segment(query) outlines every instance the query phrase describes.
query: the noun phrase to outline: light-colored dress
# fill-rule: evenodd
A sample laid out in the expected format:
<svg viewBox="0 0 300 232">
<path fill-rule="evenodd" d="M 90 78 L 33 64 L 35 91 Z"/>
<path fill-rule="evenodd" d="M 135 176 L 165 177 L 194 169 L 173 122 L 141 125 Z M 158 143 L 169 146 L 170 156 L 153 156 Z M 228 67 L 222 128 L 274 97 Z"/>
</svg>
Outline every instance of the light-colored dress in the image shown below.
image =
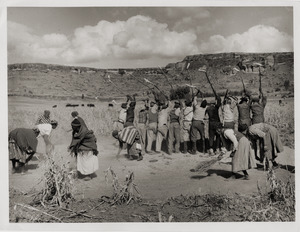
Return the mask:
<svg viewBox="0 0 300 232">
<path fill-rule="evenodd" d="M 254 152 L 253 148 L 251 147 L 251 143 L 248 138 L 247 138 L 244 136 L 240 138 L 238 142 L 238 147 L 232 159 L 232 171 L 234 172 L 238 172 L 244 170 L 252 169 L 256 167 L 256 164 Z"/>
<path fill-rule="evenodd" d="M 93 151 L 79 151 L 77 155 L 77 169 L 80 173 L 84 175 L 88 175 L 93 173 L 98 170 L 99 167 L 98 162 L 98 157 L 93 154 Z"/>
</svg>

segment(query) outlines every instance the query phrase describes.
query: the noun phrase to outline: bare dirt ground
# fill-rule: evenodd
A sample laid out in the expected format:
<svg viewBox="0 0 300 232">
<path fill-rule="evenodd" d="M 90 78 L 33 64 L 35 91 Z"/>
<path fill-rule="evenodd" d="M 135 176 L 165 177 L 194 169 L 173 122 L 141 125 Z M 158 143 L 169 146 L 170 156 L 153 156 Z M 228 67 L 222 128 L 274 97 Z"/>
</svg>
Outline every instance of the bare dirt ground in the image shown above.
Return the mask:
<svg viewBox="0 0 300 232">
<path fill-rule="evenodd" d="M 255 202 L 261 191 L 267 191 L 267 172 L 263 171 L 261 163 L 257 161 L 257 169 L 249 170 L 250 180 L 238 179 L 234 180 L 228 179 L 231 175 L 231 158 L 225 158 L 211 166 L 206 172 L 201 173 L 192 171 L 200 162 L 210 160 L 210 157 L 199 152 L 195 155 L 185 154 L 177 154 L 169 155 L 164 152 L 152 155 L 146 154 L 143 161 L 129 160 L 126 155 L 126 150 L 123 150 L 120 156 L 116 156 L 118 147 L 115 138 L 104 137 L 97 137 L 99 169 L 92 180 L 86 181 L 80 178 L 75 181 L 75 200 L 68 207 L 79 214 L 74 215 L 70 212 L 59 209 L 44 209 L 39 205 L 39 209 L 60 218 L 62 222 L 150 222 L 167 221 L 171 218 L 172 222 L 209 221 L 242 221 L 263 220 L 255 217 L 254 211 L 260 211 L 259 206 Z M 9 174 L 10 200 L 10 222 L 58 222 L 58 220 L 19 206 L 17 204 L 25 204 L 32 205 L 34 194 L 42 188 L 43 164 L 46 157 L 43 138 L 39 138 L 37 154 L 27 165 L 28 172 L 23 176 L 19 173 Z M 111 182 L 107 182 L 105 178 L 105 171 L 110 167 L 115 172 L 120 182 L 123 182 L 130 172 L 134 172 L 134 182 L 140 191 L 142 200 L 138 202 L 132 202 L 128 205 L 112 205 L 101 202 L 101 197 L 113 195 L 113 188 Z M 279 154 L 277 161 L 280 165 L 275 171 L 276 177 L 285 182 L 290 180 L 294 183 L 295 151 L 289 147 L 285 147 L 284 152 Z M 70 133 L 69 137 L 65 136 L 55 140 L 55 148 L 57 156 L 63 157 L 65 162 L 73 160 L 66 150 L 72 138 Z M 286 221 L 292 219 L 280 218 L 272 219 Z M 24 211 L 22 215 L 16 208 Z M 167 148 L 163 145 L 163 151 Z M 17 107 L 19 103 L 13 105 Z"/>
<path fill-rule="evenodd" d="M 167 207 L 164 208 L 164 214 L 169 216 L 178 214 L 176 220 L 189 221 L 205 221 L 205 214 L 190 216 L 194 213 L 193 208 L 186 207 L 186 199 L 181 203 L 190 213 L 183 213 L 182 209 L 178 208 L 178 197 L 181 195 L 188 197 L 197 196 L 215 197 L 213 203 L 221 206 L 223 203 L 227 208 L 226 213 L 230 212 L 230 205 L 232 210 L 236 214 L 235 205 L 238 198 L 233 196 L 242 196 L 238 208 L 245 210 L 251 210 L 252 206 L 246 206 L 251 202 L 244 199 L 259 194 L 257 185 L 264 189 L 266 186 L 266 172 L 262 170 L 262 167 L 258 161 L 258 169 L 249 170 L 250 180 L 237 179 L 233 180 L 227 179 L 231 174 L 231 169 L 230 158 L 224 159 L 210 167 L 206 172 L 202 173 L 192 172 L 192 170 L 199 162 L 211 159 L 206 155 L 200 153 L 193 155 L 174 154 L 170 156 L 164 153 L 152 155 L 145 155 L 142 161 L 131 160 L 127 159 L 125 149 L 118 159 L 115 154 L 117 149 L 114 139 L 102 137 L 98 142 L 99 150 L 98 161 L 99 159 L 99 169 L 96 173 L 96 177 L 89 181 L 85 181 L 79 178 L 75 183 L 76 191 L 75 197 L 76 201 L 73 205 L 78 211 L 89 208 L 90 209 L 99 203 L 101 196 L 111 196 L 113 193 L 113 188 L 110 183 L 106 183 L 104 171 L 111 167 L 117 175 L 120 181 L 124 181 L 129 172 L 133 171 L 135 176 L 134 181 L 137 185 L 141 193 L 143 206 L 139 204 L 134 204 L 110 207 L 108 204 L 97 208 L 97 210 L 89 211 L 90 214 L 100 216 L 100 218 L 91 219 L 84 217 L 80 217 L 75 222 L 98 221 L 113 221 L 117 222 L 128 221 L 157 221 L 158 203 L 169 202 Z M 13 205 L 19 203 L 30 202 L 30 194 L 42 187 L 40 181 L 43 171 L 41 164 L 44 158 L 43 155 L 37 155 L 38 159 L 36 157 L 27 165 L 28 171 L 24 176 L 18 173 L 14 174 L 10 174 L 9 179 L 10 188 L 20 191 L 26 195 L 11 191 L 11 197 L 10 204 Z M 292 173 L 294 166 L 294 151 L 286 146 L 285 151 L 279 154 L 277 160 L 281 167 L 275 170 L 275 174 L 278 178 L 286 181 L 289 177 L 294 181 L 294 173 Z M 244 212 L 237 216 L 230 215 L 225 217 L 223 213 L 218 220 L 215 216 L 214 220 L 227 221 L 236 221 L 245 220 L 247 216 Z M 67 141 L 63 141 L 55 146 L 62 155 L 64 151 L 65 159 L 71 159 L 66 152 Z M 39 152 L 43 152 L 43 141 L 40 141 Z M 227 196 L 226 201 L 230 201 L 230 199 L 235 202 L 224 202 L 224 195 Z M 170 199 L 177 199 L 177 201 L 173 200 L 174 205 L 170 204 Z M 13 221 L 17 219 L 11 214 L 11 220 Z"/>
</svg>

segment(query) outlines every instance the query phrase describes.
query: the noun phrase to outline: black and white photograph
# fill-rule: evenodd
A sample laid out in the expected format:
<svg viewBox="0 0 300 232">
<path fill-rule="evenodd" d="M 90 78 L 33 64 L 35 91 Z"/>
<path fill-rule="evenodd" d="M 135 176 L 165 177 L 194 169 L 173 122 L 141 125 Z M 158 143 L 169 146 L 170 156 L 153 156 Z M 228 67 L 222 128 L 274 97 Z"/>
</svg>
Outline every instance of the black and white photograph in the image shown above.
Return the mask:
<svg viewBox="0 0 300 232">
<path fill-rule="evenodd" d="M 117 231 L 130 230 L 130 225 L 140 225 L 140 230 L 167 230 L 166 225 L 174 226 L 171 231 L 188 231 L 188 225 L 218 225 L 222 231 L 222 222 L 233 224 L 246 221 L 250 227 L 259 222 L 288 222 L 292 232 L 300 228 L 296 226 L 295 95 L 297 91 L 295 82 L 296 40 L 296 11 L 299 1 L 255 2 L 232 1 L 227 3 L 201 1 L 147 4 L 124 2 L 119 5 L 105 1 L 78 1 L 74 4 L 70 1 L 50 3 L 39 1 L 6 1 L 1 8 L 1 40 L 4 47 L 1 51 L 1 82 L 3 86 L 1 108 L 5 109 L 1 119 L 3 126 L 1 167 L 5 166 L 2 177 L 6 182 L 8 195 L 1 200 L 7 205 L 6 226 L 15 228 L 19 225 L 43 225 L 45 229 L 49 226 L 58 224 L 99 225 L 106 224 L 119 226 Z M 278 224 L 280 229 L 290 228 Z"/>
</svg>

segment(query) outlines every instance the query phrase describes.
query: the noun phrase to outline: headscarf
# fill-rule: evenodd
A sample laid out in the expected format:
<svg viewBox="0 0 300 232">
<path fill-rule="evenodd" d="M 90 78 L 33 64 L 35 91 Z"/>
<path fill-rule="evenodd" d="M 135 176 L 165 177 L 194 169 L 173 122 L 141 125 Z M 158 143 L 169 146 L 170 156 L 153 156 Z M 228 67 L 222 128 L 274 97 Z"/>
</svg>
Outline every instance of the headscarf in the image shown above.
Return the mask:
<svg viewBox="0 0 300 232">
<path fill-rule="evenodd" d="M 87 150 L 85 151 L 92 150 L 93 150 L 95 155 L 96 154 L 98 153 L 97 149 L 96 138 L 92 130 L 88 130 L 85 126 L 82 126 L 80 121 L 78 119 L 74 119 L 71 124 L 74 131 L 73 132 L 72 140 L 70 145 L 69 147 L 73 153 L 74 152 L 76 155 L 78 151 L 83 150 Z"/>
<path fill-rule="evenodd" d="M 79 115 L 77 111 L 73 111 L 71 114 L 71 116 L 75 118 L 76 117 Z"/>
</svg>

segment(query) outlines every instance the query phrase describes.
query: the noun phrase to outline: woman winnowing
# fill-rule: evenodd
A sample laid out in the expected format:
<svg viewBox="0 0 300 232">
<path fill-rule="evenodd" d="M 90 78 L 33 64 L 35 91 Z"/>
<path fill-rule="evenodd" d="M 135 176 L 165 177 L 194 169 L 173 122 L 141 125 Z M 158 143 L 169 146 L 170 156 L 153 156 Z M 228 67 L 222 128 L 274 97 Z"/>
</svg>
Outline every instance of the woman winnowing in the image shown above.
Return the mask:
<svg viewBox="0 0 300 232">
<path fill-rule="evenodd" d="M 71 143 L 69 147 L 70 151 L 75 155 L 76 159 L 77 169 L 82 175 L 87 176 L 83 179 L 88 180 L 92 178 L 91 174 L 98 170 L 98 160 L 97 155 L 98 153 L 96 141 L 96 138 L 92 130 L 88 130 L 86 127 L 82 126 L 78 119 L 74 119 L 71 124 L 74 133 L 73 134 Z"/>
<path fill-rule="evenodd" d="M 16 163 L 18 163 L 18 166 L 21 170 L 22 174 L 24 174 L 24 164 L 31 160 L 36 151 L 38 142 L 37 137 L 39 135 L 39 131 L 37 129 L 17 128 L 15 129 L 9 133 L 9 159 L 11 160 L 13 169 L 12 170 L 13 173 L 16 172 Z"/>
<path fill-rule="evenodd" d="M 251 142 L 245 135 L 247 131 L 248 128 L 246 124 L 243 124 L 239 129 L 244 132 L 235 131 L 232 129 L 225 128 L 221 129 L 221 136 L 225 137 L 225 141 L 234 143 L 233 144 L 232 155 L 232 174 L 231 178 L 234 179 L 237 177 L 237 172 L 238 172 L 242 171 L 244 175 L 244 179 L 248 180 L 249 176 L 247 172 L 248 169 L 252 169 L 256 167 L 256 164 L 254 156 L 254 151 L 252 147 Z"/>
</svg>

